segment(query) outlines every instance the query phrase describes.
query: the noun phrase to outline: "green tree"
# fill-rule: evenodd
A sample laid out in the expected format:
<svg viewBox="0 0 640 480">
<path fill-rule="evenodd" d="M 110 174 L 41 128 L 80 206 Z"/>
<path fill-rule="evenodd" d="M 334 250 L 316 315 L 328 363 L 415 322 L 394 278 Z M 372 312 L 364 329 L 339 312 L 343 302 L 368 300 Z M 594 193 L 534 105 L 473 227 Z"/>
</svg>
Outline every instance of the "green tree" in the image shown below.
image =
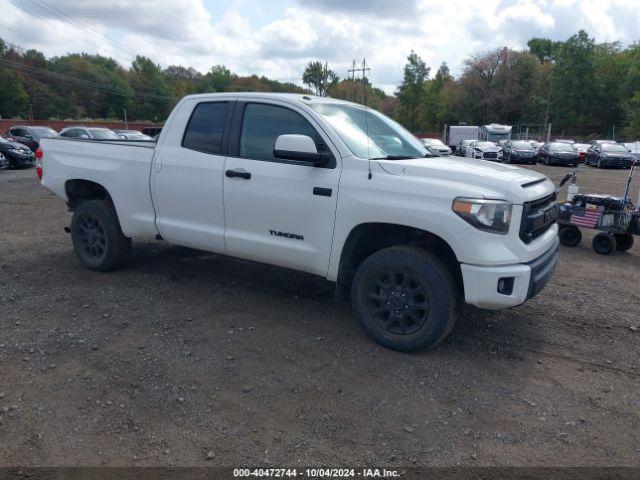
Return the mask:
<svg viewBox="0 0 640 480">
<path fill-rule="evenodd" d="M 23 117 L 27 115 L 29 97 L 23 84 L 18 78 L 15 73 L 3 67 L 0 67 L 0 115 L 2 118 Z"/>
<path fill-rule="evenodd" d="M 450 113 L 449 104 L 447 100 L 447 85 L 454 81 L 451 75 L 447 63 L 443 62 L 436 73 L 435 77 L 427 82 L 427 87 L 425 95 L 425 100 L 422 113 L 423 117 L 422 119 L 424 127 L 430 132 L 439 131 L 443 124 L 449 121 Z"/>
<path fill-rule="evenodd" d="M 418 122 L 420 117 L 421 107 L 424 104 L 427 91 L 427 80 L 429 75 L 430 69 L 422 59 L 413 50 L 407 58 L 407 63 L 404 68 L 404 72 L 403 81 L 396 91 L 396 95 L 399 101 L 401 122 L 414 133 L 420 126 Z"/>
<path fill-rule="evenodd" d="M 530 53 L 536 56 L 541 63 L 546 63 L 553 62 L 556 60 L 558 52 L 563 42 L 553 41 L 546 38 L 535 37 L 526 42 Z"/>
<path fill-rule="evenodd" d="M 198 92 L 222 92 L 228 90 L 236 78 L 229 69 L 222 65 L 218 65 L 213 67 L 199 80 L 197 88 Z"/>
<path fill-rule="evenodd" d="M 339 79 L 336 73 L 320 61 L 315 61 L 308 64 L 303 73 L 302 79 L 304 83 L 308 85 L 310 90 L 313 89 L 315 94 L 323 96 L 327 94 L 327 91 L 338 83 Z"/>
<path fill-rule="evenodd" d="M 128 77 L 130 83 L 135 91 L 136 101 L 132 107 L 134 113 L 136 118 L 154 121 L 157 122 L 165 119 L 173 105 L 171 91 L 167 83 L 161 67 L 148 58 L 141 56 L 137 56 L 131 67 Z"/>
<path fill-rule="evenodd" d="M 591 116 L 592 101 L 597 94 L 596 51 L 595 42 L 585 31 L 581 30 L 562 44 L 558 51 L 553 71 L 551 84 L 555 100 L 552 109 L 552 121 L 556 121 L 564 127 L 575 128 L 579 126 L 591 125 L 594 120 Z"/>
</svg>

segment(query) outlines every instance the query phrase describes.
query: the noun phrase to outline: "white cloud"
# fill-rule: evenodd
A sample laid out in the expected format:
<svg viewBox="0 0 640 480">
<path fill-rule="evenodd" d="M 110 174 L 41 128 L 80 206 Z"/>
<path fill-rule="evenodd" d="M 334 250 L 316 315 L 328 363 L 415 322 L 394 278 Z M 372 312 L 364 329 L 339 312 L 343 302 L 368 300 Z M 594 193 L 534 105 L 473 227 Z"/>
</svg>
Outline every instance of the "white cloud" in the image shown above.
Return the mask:
<svg viewBox="0 0 640 480">
<path fill-rule="evenodd" d="M 48 55 L 58 55 L 75 51 L 95 52 L 111 56 L 128 65 L 133 58 L 132 51 L 150 57 L 162 65 L 179 64 L 205 71 L 215 64 L 224 64 L 239 74 L 256 73 L 280 80 L 299 82 L 306 62 L 317 59 L 326 60 L 339 75 L 345 77 L 353 59 L 360 61 L 364 57 L 371 66 L 372 81 L 391 93 L 401 79 L 406 57 L 412 50 L 421 55 L 434 72 L 442 61 L 447 61 L 454 74 L 460 74 L 463 60 L 474 51 L 504 46 L 522 49 L 533 35 L 562 40 L 583 28 L 600 41 L 620 41 L 629 43 L 639 38 L 640 11 L 635 0 L 451 0 L 405 0 L 394 2 L 383 0 L 292 0 L 278 12 L 269 11 L 268 21 L 261 10 L 249 11 L 245 1 L 232 2 L 226 11 L 214 18 L 201 0 L 147 0 L 143 3 L 126 0 L 82 0 L 48 0 L 47 4 L 73 17 L 73 22 L 49 9 L 36 7 L 38 0 L 17 7 L 8 5 L 0 19 L 0 37 L 27 48 L 36 48 Z M 84 27 L 116 40 L 120 45 L 109 42 Z"/>
</svg>

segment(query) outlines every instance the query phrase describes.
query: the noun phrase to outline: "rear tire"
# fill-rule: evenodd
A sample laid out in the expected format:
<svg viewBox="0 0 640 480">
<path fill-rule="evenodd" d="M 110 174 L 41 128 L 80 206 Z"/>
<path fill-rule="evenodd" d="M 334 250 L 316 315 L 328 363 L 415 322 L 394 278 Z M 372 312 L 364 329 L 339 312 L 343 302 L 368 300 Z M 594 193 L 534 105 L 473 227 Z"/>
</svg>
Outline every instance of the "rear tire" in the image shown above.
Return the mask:
<svg viewBox="0 0 640 480">
<path fill-rule="evenodd" d="M 616 240 L 613 235 L 605 232 L 600 232 L 593 238 L 592 245 L 593 249 L 598 253 L 604 255 L 608 255 L 614 252 L 616 248 Z"/>
<path fill-rule="evenodd" d="M 578 245 L 581 241 L 582 237 L 581 231 L 577 227 L 570 225 L 565 225 L 560 228 L 558 235 L 561 244 L 568 247 L 574 247 Z"/>
<path fill-rule="evenodd" d="M 74 212 L 71 225 L 71 237 L 75 253 L 83 264 L 89 269 L 99 271 L 108 271 L 113 270 L 120 266 L 126 259 L 132 242 L 122 233 L 115 210 L 111 202 L 106 200 L 89 200 L 80 204 Z"/>
<path fill-rule="evenodd" d="M 376 342 L 390 349 L 407 352 L 411 352 L 435 347 L 448 335 L 459 317 L 461 298 L 457 283 L 449 270 L 438 257 L 417 247 L 395 246 L 374 253 L 361 264 L 355 275 L 352 286 L 352 307 L 363 329 Z"/>
<path fill-rule="evenodd" d="M 617 250 L 622 252 L 627 251 L 633 247 L 634 243 L 634 236 L 630 234 L 613 234 L 616 242 L 616 246 Z"/>
</svg>

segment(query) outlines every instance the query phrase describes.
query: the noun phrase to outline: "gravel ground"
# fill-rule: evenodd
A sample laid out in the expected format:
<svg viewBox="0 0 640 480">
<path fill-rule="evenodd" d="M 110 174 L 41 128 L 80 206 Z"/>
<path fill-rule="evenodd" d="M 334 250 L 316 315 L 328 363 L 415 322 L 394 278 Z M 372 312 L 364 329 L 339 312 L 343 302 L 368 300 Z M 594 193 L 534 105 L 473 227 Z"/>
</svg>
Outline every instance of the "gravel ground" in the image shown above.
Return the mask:
<svg viewBox="0 0 640 480">
<path fill-rule="evenodd" d="M 0 465 L 7 466 L 159 466 L 184 465 L 343 466 L 347 465 L 432 466 L 470 465 L 485 466 L 640 466 L 639 327 L 640 247 L 604 258 L 590 249 L 590 234 L 575 248 L 561 250 L 561 262 L 551 283 L 537 298 L 519 307 L 497 313 L 468 308 L 449 339 L 435 351 L 405 355 L 376 346 L 365 337 L 346 306 L 332 302 L 332 286 L 322 279 L 155 242 L 135 242 L 129 264 L 121 271 L 105 274 L 90 272 L 80 265 L 62 228 L 70 221 L 63 202 L 38 185 L 34 171 L 0 171 Z M 580 174 L 581 191 L 621 193 L 627 172 L 584 168 Z M 561 167 L 534 167 L 557 179 L 568 170 Z"/>
</svg>

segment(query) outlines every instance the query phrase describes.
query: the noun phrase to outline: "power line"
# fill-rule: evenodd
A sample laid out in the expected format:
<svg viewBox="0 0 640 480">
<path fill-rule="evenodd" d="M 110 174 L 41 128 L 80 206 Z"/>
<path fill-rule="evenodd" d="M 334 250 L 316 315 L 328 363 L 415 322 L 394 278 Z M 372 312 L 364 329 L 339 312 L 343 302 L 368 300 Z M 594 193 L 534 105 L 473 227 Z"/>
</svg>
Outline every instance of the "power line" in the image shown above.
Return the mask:
<svg viewBox="0 0 640 480">
<path fill-rule="evenodd" d="M 65 81 L 69 81 L 91 87 L 103 92 L 130 98 L 139 98 L 148 100 L 173 101 L 173 97 L 150 94 L 146 94 L 135 92 L 129 92 L 115 87 L 90 80 L 80 78 L 65 74 L 23 64 L 4 59 L 0 59 L 0 63 L 4 64 L 16 69 L 35 74 L 39 74 Z"/>
<path fill-rule="evenodd" d="M 137 53 L 130 49 L 128 47 L 104 34 L 98 32 L 79 20 L 73 18 L 44 0 L 28 0 L 34 5 L 39 7 L 45 11 L 53 14 L 62 19 L 63 22 L 72 24 L 76 28 L 78 28 L 90 33 L 95 36 L 107 41 L 111 43 L 118 48 L 135 56 Z"/>
<path fill-rule="evenodd" d="M 146 90 L 153 93 L 149 95 L 157 94 L 158 91 L 150 87 L 144 86 L 132 81 L 129 79 L 127 79 L 128 83 L 133 86 L 139 89 Z M 17 45 L 7 41 L 3 40 L 4 44 L 12 48 L 13 49 L 18 51 L 24 55 L 27 51 L 25 49 Z M 164 95 L 158 95 L 161 97 L 170 98 Z M 84 80 L 83 78 L 79 80 Z M 31 67 L 34 68 L 36 67 Z"/>
<path fill-rule="evenodd" d="M 68 35 L 80 40 L 88 43 L 98 48 L 101 48 L 101 46 L 86 39 L 72 33 L 66 30 L 48 19 L 42 15 L 36 12 L 31 12 L 31 13 L 56 29 Z M 22 10 L 22 9 L 18 3 L 16 3 L 16 0 L 8 0 L 13 6 Z"/>
</svg>

